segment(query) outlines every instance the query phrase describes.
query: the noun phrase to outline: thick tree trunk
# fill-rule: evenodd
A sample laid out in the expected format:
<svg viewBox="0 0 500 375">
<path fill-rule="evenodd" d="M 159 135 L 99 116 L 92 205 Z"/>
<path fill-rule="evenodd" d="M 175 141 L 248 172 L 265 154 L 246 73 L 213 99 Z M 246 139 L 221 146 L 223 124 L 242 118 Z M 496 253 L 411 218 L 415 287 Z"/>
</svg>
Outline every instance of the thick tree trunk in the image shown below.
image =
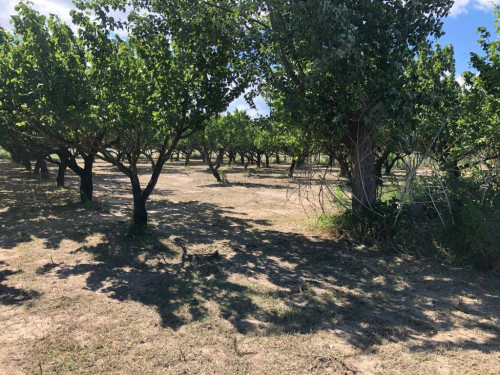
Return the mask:
<svg viewBox="0 0 500 375">
<path fill-rule="evenodd" d="M 61 161 L 58 165 L 58 172 L 56 181 L 57 185 L 57 187 L 65 187 L 65 175 L 67 168 L 67 164 Z"/>
<path fill-rule="evenodd" d="M 94 156 L 84 156 L 84 168 L 77 172 L 80 178 L 80 192 L 81 202 L 85 204 L 93 201 L 93 178 L 92 172 L 94 160 Z"/>
<path fill-rule="evenodd" d="M 217 182 L 221 183 L 222 181 L 222 179 L 220 175 L 216 169 L 212 167 L 214 166 L 212 165 L 214 164 L 210 163 L 211 164 L 210 169 L 214 177 L 216 178 Z"/>
<path fill-rule="evenodd" d="M 332 169 L 334 160 L 334 156 L 333 152 L 330 151 L 328 154 L 328 162 L 327 166 Z"/>
<path fill-rule="evenodd" d="M 385 169 L 384 175 L 389 176 L 391 173 L 392 169 L 397 161 L 402 158 L 399 157 L 401 156 L 395 156 L 393 160 L 389 162 L 388 160 L 384 163 Z"/>
<path fill-rule="evenodd" d="M 223 163 L 224 153 L 225 152 L 224 149 L 219 149 L 219 153 L 217 155 L 215 167 L 217 169 L 219 169 L 222 163 Z"/>
<path fill-rule="evenodd" d="M 184 165 L 186 168 L 189 164 L 191 155 L 192 155 L 192 151 L 187 151 L 185 157 L 185 161 Z"/>
<path fill-rule="evenodd" d="M 265 154 L 266 166 L 268 169 L 270 166 L 270 158 L 268 154 Z"/>
<path fill-rule="evenodd" d="M 262 155 L 261 153 L 257 153 L 256 158 L 256 163 L 258 168 L 262 167 L 261 166 L 261 161 Z"/>
<path fill-rule="evenodd" d="M 30 158 L 29 153 L 23 153 L 23 155 L 21 157 L 26 170 L 29 171 L 33 170 L 32 169 L 32 166 Z"/>
<path fill-rule="evenodd" d="M 40 170 L 41 166 L 40 159 L 37 159 L 35 163 L 35 166 L 33 171 L 33 175 L 38 176 L 40 175 Z"/>
<path fill-rule="evenodd" d="M 47 180 L 50 178 L 49 171 L 47 165 L 47 161 L 46 163 L 45 159 L 40 159 L 41 179 Z"/>
<path fill-rule="evenodd" d="M 275 157 L 275 162 L 276 164 L 280 164 L 280 157 L 279 152 L 276 152 Z"/>
<path fill-rule="evenodd" d="M 338 160 L 340 169 L 340 176 L 347 178 L 350 183 L 352 178 L 351 176 L 351 172 L 349 167 L 349 163 L 346 160 L 342 158 L 343 159 Z"/>
<path fill-rule="evenodd" d="M 85 204 L 93 201 L 93 187 L 92 174 L 86 171 L 82 171 L 80 175 L 79 174 L 80 180 L 80 193 L 81 203 Z"/>
<path fill-rule="evenodd" d="M 244 154 L 242 153 L 240 153 L 240 157 L 241 165 L 243 166 L 245 165 L 245 161 Z"/>
<path fill-rule="evenodd" d="M 386 150 L 387 151 L 384 151 L 380 157 L 376 159 L 374 168 L 375 168 L 376 181 L 376 185 L 378 186 L 382 186 L 383 185 L 382 172 L 382 167 L 388 158 L 390 154 L 390 151 Z"/>
<path fill-rule="evenodd" d="M 137 175 L 132 175 L 130 178 L 131 180 L 133 196 L 133 204 L 134 202 L 133 211 L 133 222 L 135 227 L 139 229 L 143 229 L 147 227 L 148 218 L 146 208 L 146 199 L 143 198 L 142 191 Z"/>
<path fill-rule="evenodd" d="M 376 199 L 376 179 L 374 163 L 373 130 L 368 128 L 361 122 L 356 122 L 351 124 L 349 131 L 349 148 L 351 160 L 352 196 L 352 207 L 354 211 L 361 212 L 369 210 Z"/>
</svg>

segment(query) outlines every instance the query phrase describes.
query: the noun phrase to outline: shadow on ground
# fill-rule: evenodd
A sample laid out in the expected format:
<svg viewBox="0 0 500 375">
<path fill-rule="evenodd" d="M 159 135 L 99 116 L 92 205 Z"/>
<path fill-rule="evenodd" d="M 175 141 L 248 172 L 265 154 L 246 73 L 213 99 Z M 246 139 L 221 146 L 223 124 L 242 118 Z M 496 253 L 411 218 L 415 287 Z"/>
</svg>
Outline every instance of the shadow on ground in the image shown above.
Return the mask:
<svg viewBox="0 0 500 375">
<path fill-rule="evenodd" d="M 1 213 L 2 229 L 9 238 L 2 237 L 0 247 L 12 248 L 34 235 L 45 240 L 48 248 L 57 248 L 65 238 L 82 244 L 77 251 L 93 254 L 94 261 L 72 265 L 58 265 L 53 271 L 62 279 L 85 274 L 87 288 L 121 301 L 133 300 L 156 308 L 164 327 L 175 329 L 194 321 L 201 321 L 213 313 L 214 305 L 219 316 L 228 321 L 241 333 L 267 335 L 316 332 L 322 330 L 334 330 L 355 347 L 368 351 L 385 342 L 407 341 L 417 337 L 429 337 L 461 327 L 465 329 L 480 329 L 489 334 L 489 338 L 478 342 L 473 336 L 459 342 L 441 343 L 449 347 L 468 347 L 486 352 L 499 348 L 500 336 L 497 322 L 500 303 L 498 276 L 479 274 L 473 271 L 449 270 L 430 261 L 407 259 L 367 249 L 356 249 L 345 243 L 276 230 L 264 220 L 254 220 L 227 208 L 196 201 L 174 203 L 166 201 L 151 202 L 149 208 L 153 225 L 143 237 L 132 237 L 126 234 L 126 224 L 110 215 L 107 206 L 88 209 L 74 207 L 70 204 L 56 205 L 48 198 L 44 206 L 23 216 L 13 208 Z M 24 299 L 23 292 L 9 291 L 7 286 L 6 303 Z M 92 246 L 85 243 L 85 236 L 94 234 L 101 236 L 100 243 Z M 414 345 L 413 350 L 426 350 L 426 346 Z M 461 298 L 471 298 L 474 303 L 464 303 Z M 12 218 L 22 216 L 24 221 L 15 222 Z M 25 234 L 16 237 L 17 232 Z"/>
<path fill-rule="evenodd" d="M 2 269 L 0 272 L 0 305 L 20 305 L 32 299 L 40 297 L 40 293 L 36 291 L 32 290 L 27 290 L 10 286 L 4 285 L 3 284 L 8 278 L 10 276 L 18 274 L 22 272 L 18 270 L 14 271 L 10 269 Z M 0 268 L 3 268 L 7 266 L 6 262 L 0 261 Z"/>
</svg>

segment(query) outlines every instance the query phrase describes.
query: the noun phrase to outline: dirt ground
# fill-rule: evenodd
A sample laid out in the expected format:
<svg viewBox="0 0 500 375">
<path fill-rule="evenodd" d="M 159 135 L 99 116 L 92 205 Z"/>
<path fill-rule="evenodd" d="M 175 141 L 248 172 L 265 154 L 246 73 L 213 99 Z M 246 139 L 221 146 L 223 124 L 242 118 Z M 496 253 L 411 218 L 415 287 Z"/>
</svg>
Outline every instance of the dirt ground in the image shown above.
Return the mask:
<svg viewBox="0 0 500 375">
<path fill-rule="evenodd" d="M 496 275 L 446 267 L 429 260 L 353 246 L 316 232 L 297 198 L 286 202 L 287 190 L 284 167 L 256 170 L 245 176 L 241 167 L 224 170 L 232 184 L 218 185 L 202 164 L 184 168 L 181 162 L 168 164 L 149 203 L 150 229 L 143 238 L 126 233 L 130 215 L 131 196 L 127 179 L 100 161 L 96 166 L 95 188 L 96 204 L 83 208 L 78 202 L 78 179 L 68 172 L 67 190 L 56 189 L 53 182 L 42 182 L 10 161 L 0 159 L 0 374 L 401 374 L 500 374 L 500 278 Z"/>
</svg>

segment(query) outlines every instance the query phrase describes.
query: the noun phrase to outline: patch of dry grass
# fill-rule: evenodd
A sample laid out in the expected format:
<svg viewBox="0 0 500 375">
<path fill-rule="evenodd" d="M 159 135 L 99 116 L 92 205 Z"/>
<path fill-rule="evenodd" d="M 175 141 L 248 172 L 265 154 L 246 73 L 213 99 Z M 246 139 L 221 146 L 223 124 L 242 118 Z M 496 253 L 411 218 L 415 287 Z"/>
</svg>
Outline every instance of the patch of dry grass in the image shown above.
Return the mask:
<svg viewBox="0 0 500 375">
<path fill-rule="evenodd" d="M 368 249 L 355 249 L 307 230 L 307 219 L 298 201 L 284 204 L 286 193 L 280 169 L 259 170 L 246 178 L 238 167 L 227 170 L 232 185 L 216 185 L 208 181 L 204 166 L 196 165 L 187 170 L 174 163 L 169 165 L 149 206 L 152 227 L 143 238 L 126 235 L 130 200 L 127 181 L 103 164 L 96 165 L 96 188 L 98 204 L 84 208 L 75 202 L 77 179 L 69 175 L 69 189 L 61 191 L 36 180 L 9 162 L 0 162 L 0 201 L 5 209 L 0 212 L 0 332 L 0 373 L 18 374 L 329 374 L 498 374 L 500 361 L 499 284 L 498 276 L 446 268 L 431 262 L 386 254 Z"/>
</svg>

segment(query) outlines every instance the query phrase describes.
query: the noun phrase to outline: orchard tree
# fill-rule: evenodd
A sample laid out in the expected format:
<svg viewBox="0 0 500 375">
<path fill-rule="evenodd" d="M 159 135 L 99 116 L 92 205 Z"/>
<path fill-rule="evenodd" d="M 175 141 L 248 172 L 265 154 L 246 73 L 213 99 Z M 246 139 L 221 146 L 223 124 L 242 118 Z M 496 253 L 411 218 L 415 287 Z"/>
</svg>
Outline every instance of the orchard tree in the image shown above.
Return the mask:
<svg viewBox="0 0 500 375">
<path fill-rule="evenodd" d="M 3 90 L 7 97 L 2 106 L 4 113 L 11 118 L 10 124 L 16 133 L 22 133 L 39 152 L 47 155 L 58 153 L 61 174 L 69 166 L 80 178 L 80 193 L 82 202 L 92 201 L 93 195 L 92 171 L 97 145 L 102 140 L 103 132 L 95 127 L 90 114 L 90 109 L 93 103 L 93 95 L 88 84 L 86 54 L 71 28 L 54 15 L 47 18 L 34 10 L 29 2 L 21 2 L 16 6 L 17 14 L 12 17 L 14 36 L 4 45 L 6 53 L 1 75 Z M 84 167 L 79 165 L 77 157 L 83 157 Z M 58 180 L 62 183 L 60 175 Z"/>
<path fill-rule="evenodd" d="M 441 19 L 446 16 L 453 2 L 449 0 L 369 1 L 316 0 L 287 2 L 272 0 L 260 1 L 255 14 L 260 15 L 258 25 L 261 31 L 262 38 L 259 42 L 262 69 L 265 74 L 264 88 L 269 91 L 278 91 L 291 119 L 299 119 L 304 126 L 318 129 L 322 127 L 333 128 L 326 134 L 334 134 L 348 151 L 352 178 L 352 206 L 357 212 L 371 210 L 376 198 L 376 184 L 374 152 L 374 136 L 376 127 L 392 112 L 401 109 L 396 106 L 403 82 L 400 78 L 414 58 L 419 47 L 428 42 L 429 38 L 441 35 Z"/>
<path fill-rule="evenodd" d="M 248 134 L 244 134 L 252 131 L 251 125 L 251 121 L 245 111 L 237 111 L 236 112 L 227 114 L 223 116 L 218 116 L 209 121 L 200 138 L 199 150 L 214 176 L 218 182 L 224 182 L 219 172 L 219 170 L 225 154 L 229 153 L 233 156 L 229 162 L 231 162 L 235 154 L 234 148 L 242 141 L 248 138 Z M 213 160 L 213 153 L 215 156 L 215 160 Z"/>
<path fill-rule="evenodd" d="M 140 229 L 147 225 L 146 203 L 156 185 L 164 165 L 176 148 L 180 140 L 203 130 L 210 119 L 226 110 L 227 106 L 244 91 L 248 84 L 252 70 L 245 57 L 245 35 L 239 29 L 234 15 L 212 7 L 199 7 L 189 1 L 150 1 L 144 2 L 110 1 L 78 1 L 79 11 L 73 13 L 73 19 L 82 29 L 81 35 L 90 56 L 89 65 L 91 79 L 100 105 L 93 111 L 93 116 L 105 132 L 104 145 L 99 148 L 99 156 L 114 165 L 130 179 L 134 201 L 133 224 Z M 139 179 L 139 159 L 142 154 L 150 161 L 152 172 L 144 188 Z M 117 21 L 108 13 L 111 8 L 129 12 L 127 22 Z M 128 31 L 128 39 L 112 38 L 111 32 L 124 25 Z M 94 11 L 95 17 L 86 14 L 86 10 Z"/>
</svg>

